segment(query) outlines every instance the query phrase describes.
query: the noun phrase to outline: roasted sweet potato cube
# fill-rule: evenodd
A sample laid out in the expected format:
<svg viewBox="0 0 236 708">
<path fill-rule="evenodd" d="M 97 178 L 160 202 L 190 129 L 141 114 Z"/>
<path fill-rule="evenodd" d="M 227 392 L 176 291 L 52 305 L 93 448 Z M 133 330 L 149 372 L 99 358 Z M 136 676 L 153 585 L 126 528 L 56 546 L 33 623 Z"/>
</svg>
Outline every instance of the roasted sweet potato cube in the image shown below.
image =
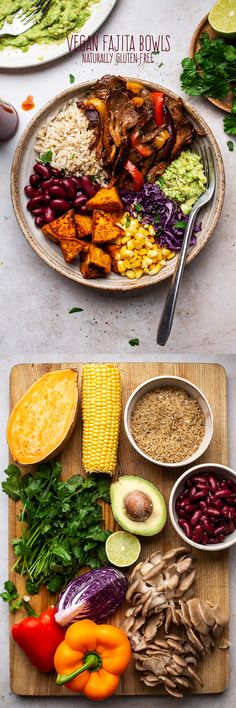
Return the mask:
<svg viewBox="0 0 236 708">
<path fill-rule="evenodd" d="M 75 217 L 74 215 L 76 225 L 77 237 L 80 239 L 86 238 L 88 236 L 92 233 L 92 219 L 90 216 L 79 214 L 75 214 Z"/>
<path fill-rule="evenodd" d="M 87 244 L 83 241 L 81 241 L 77 239 L 68 239 L 66 240 L 61 240 L 60 242 L 61 248 L 63 255 L 64 258 L 67 263 L 71 263 L 81 251 L 88 250 L 89 244 Z"/>
<path fill-rule="evenodd" d="M 42 229 L 43 234 L 51 240 L 60 243 L 61 240 L 74 239 L 76 238 L 76 229 L 74 215 L 74 211 L 70 210 L 65 214 L 55 220 L 49 224 L 44 225 Z"/>
<path fill-rule="evenodd" d="M 97 209 L 101 209 L 107 212 L 121 211 L 123 208 L 123 206 L 118 193 L 116 187 L 108 188 L 103 187 L 91 199 L 87 201 L 86 206 L 89 210 Z"/>
<path fill-rule="evenodd" d="M 116 225 L 119 218 L 117 212 L 113 213 L 108 213 L 104 211 L 100 210 L 94 210 L 93 214 L 92 225 L 92 239 L 93 243 L 100 244 L 115 241 L 117 237 L 121 235 L 122 231 L 120 227 Z"/>
<path fill-rule="evenodd" d="M 109 255 L 96 246 L 92 244 L 88 244 L 88 250 L 87 254 L 82 253 L 82 261 L 80 269 L 82 274 L 84 278 L 88 278 L 99 277 L 110 274 L 111 268 L 111 259 Z"/>
<path fill-rule="evenodd" d="M 120 251 L 120 246 L 119 246 L 115 244 L 108 244 L 106 247 L 106 252 L 110 255 L 111 259 L 111 270 L 116 273 L 119 273 L 118 266 L 118 259 L 116 258 Z"/>
</svg>

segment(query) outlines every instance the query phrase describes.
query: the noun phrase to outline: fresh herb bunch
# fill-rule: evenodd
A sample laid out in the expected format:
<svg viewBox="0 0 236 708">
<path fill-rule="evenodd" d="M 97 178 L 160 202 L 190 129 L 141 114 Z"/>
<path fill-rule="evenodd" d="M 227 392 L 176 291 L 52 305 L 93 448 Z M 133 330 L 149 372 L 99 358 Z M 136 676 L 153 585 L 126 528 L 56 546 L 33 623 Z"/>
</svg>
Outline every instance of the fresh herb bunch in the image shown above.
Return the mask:
<svg viewBox="0 0 236 708">
<path fill-rule="evenodd" d="M 28 616 L 35 616 L 35 612 L 31 606 L 29 602 L 29 598 L 26 596 L 21 597 L 12 581 L 9 580 L 4 583 L 4 591 L 0 593 L 0 597 L 4 600 L 3 601 L 9 604 L 10 613 L 14 613 L 21 608 L 24 607 Z"/>
<path fill-rule="evenodd" d="M 109 486 L 111 481 L 104 475 L 90 475 L 87 479 L 78 474 L 65 481 L 61 479 L 62 465 L 57 462 L 40 464 L 37 473 L 22 476 L 18 467 L 10 464 L 6 471 L 7 480 L 2 483 L 2 488 L 13 500 L 22 502 L 22 509 L 18 518 L 22 523 L 21 537 L 12 540 L 16 561 L 14 568 L 17 573 L 27 576 L 25 587 L 29 595 L 39 592 L 41 584 L 45 584 L 50 592 L 60 591 L 77 573 L 80 568 L 87 565 L 94 569 L 106 564 L 105 541 L 111 532 L 102 530 L 103 515 L 99 500 L 110 502 Z"/>
<path fill-rule="evenodd" d="M 199 51 L 195 53 L 194 58 L 183 58 L 182 63 L 183 71 L 180 78 L 182 87 L 189 95 L 195 96 L 204 94 L 219 99 L 224 99 L 227 95 L 232 83 L 236 84 L 236 46 L 227 44 L 223 38 L 211 39 L 207 32 L 204 32 L 200 39 L 200 47 Z"/>
</svg>

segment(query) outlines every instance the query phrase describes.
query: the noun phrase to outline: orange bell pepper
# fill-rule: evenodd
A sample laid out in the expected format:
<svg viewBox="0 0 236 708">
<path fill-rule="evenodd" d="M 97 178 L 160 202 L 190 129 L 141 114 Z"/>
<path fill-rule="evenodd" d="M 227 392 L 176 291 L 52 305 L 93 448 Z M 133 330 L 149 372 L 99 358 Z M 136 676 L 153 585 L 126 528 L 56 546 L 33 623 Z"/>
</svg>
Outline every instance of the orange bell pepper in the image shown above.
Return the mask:
<svg viewBox="0 0 236 708">
<path fill-rule="evenodd" d="M 54 658 L 55 667 L 58 674 L 56 681 L 58 685 L 66 684 L 71 691 L 83 693 L 87 697 L 93 700 L 104 700 L 115 692 L 119 684 L 119 677 L 126 670 L 131 658 L 131 651 L 130 642 L 122 630 L 114 626 L 102 624 L 98 625 L 90 620 L 82 620 L 74 623 L 67 629 L 64 641 L 58 646 Z"/>
</svg>

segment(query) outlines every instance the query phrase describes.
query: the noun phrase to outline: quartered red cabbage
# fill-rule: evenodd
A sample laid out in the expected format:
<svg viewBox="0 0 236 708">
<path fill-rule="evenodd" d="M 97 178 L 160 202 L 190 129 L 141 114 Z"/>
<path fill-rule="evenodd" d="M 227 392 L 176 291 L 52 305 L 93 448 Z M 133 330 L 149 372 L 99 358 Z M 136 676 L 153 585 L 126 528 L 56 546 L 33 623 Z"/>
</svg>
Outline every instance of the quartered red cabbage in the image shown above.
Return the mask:
<svg viewBox="0 0 236 708">
<path fill-rule="evenodd" d="M 120 571 L 107 567 L 99 569 L 93 570 L 72 580 L 68 585 L 61 593 L 59 597 L 55 619 L 62 626 L 70 624 L 78 620 L 88 618 L 98 623 L 106 619 L 116 611 L 123 601 L 126 593 L 128 583 L 126 578 Z"/>
<path fill-rule="evenodd" d="M 178 204 L 165 195 L 158 184 L 152 183 L 145 183 L 139 192 L 120 190 L 120 195 L 124 206 L 127 211 L 134 216 L 139 218 L 140 222 L 152 224 L 156 233 L 156 240 L 161 246 L 165 246 L 172 251 L 179 251 L 181 247 L 185 228 L 189 219 L 182 211 Z M 196 233 L 201 230 L 201 225 L 195 225 L 193 232 L 190 245 L 195 245 L 196 241 Z"/>
</svg>

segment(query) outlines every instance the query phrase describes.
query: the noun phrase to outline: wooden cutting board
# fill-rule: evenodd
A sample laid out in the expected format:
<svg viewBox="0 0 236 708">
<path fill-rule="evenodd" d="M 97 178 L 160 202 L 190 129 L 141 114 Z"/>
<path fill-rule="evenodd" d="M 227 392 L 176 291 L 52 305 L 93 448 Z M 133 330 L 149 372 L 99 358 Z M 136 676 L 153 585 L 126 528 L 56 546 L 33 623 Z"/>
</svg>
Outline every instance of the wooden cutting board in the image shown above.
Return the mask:
<svg viewBox="0 0 236 708">
<path fill-rule="evenodd" d="M 214 432 L 211 445 L 199 461 L 227 464 L 227 400 L 225 371 L 219 364 L 167 363 L 123 363 L 118 365 L 121 371 L 123 407 L 134 388 L 147 379 L 159 375 L 178 375 L 192 381 L 204 392 L 212 408 L 214 420 Z M 227 611 L 229 606 L 229 571 L 227 550 L 220 553 L 194 552 L 197 558 L 196 595 L 218 604 Z M 66 688 L 55 686 L 55 675 L 40 674 L 30 663 L 15 642 L 11 641 L 10 662 L 11 690 L 18 695 L 45 696 L 70 696 L 75 695 Z M 140 475 L 148 479 L 158 486 L 164 495 L 167 505 L 171 488 L 176 478 L 176 473 L 147 462 L 134 451 L 126 437 L 122 422 L 120 441 L 118 469 L 125 474 Z M 227 687 L 229 661 L 228 650 L 215 649 L 210 656 L 205 657 L 199 669 L 204 681 L 204 688 L 195 685 L 193 693 L 214 693 L 221 692 Z M 69 364 L 40 364 L 18 365 L 12 369 L 10 383 L 10 410 L 35 379 L 48 371 L 73 366 L 78 368 L 81 383 L 82 365 L 77 363 Z M 81 462 L 81 420 L 62 455 L 63 475 L 66 478 L 74 473 L 83 472 Z M 158 548 L 164 551 L 183 544 L 168 521 L 162 533 L 147 540 L 142 540 L 142 559 Z M 140 682 L 138 674 L 132 664 L 121 679 L 119 694 L 126 695 L 158 694 L 163 692 L 158 688 L 150 689 Z M 17 505 L 10 499 L 9 529 L 10 569 L 15 562 L 10 540 L 19 534 L 19 528 L 16 516 L 18 512 Z M 39 596 L 34 596 L 32 603 L 36 611 L 44 610 L 49 603 L 49 594 L 44 590 Z M 107 527 L 111 530 L 116 528 L 109 505 L 106 505 L 105 515 Z M 24 583 L 19 576 L 11 572 L 10 577 L 17 585 L 19 592 L 24 594 Z M 110 621 L 120 625 L 124 614 L 124 608 Z M 25 615 L 19 611 L 10 622 L 18 621 Z"/>
</svg>

